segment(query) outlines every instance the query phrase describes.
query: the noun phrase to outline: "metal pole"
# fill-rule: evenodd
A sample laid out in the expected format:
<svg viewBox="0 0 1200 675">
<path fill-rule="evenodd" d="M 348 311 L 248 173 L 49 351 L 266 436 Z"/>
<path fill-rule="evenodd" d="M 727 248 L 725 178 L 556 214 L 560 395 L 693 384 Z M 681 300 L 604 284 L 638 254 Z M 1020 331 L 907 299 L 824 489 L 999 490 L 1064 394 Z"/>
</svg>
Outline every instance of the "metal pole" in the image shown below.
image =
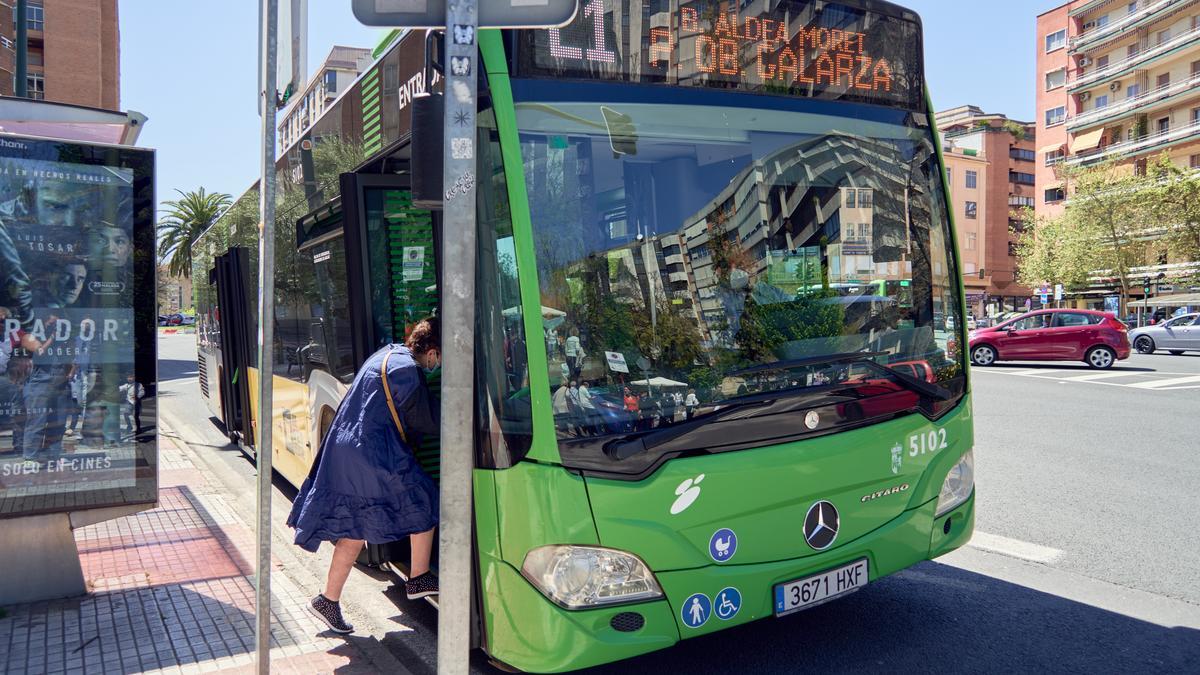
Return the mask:
<svg viewBox="0 0 1200 675">
<path fill-rule="evenodd" d="M 271 594 L 270 589 L 271 539 L 273 384 L 272 349 L 274 341 L 275 217 L 276 79 L 278 0 L 261 0 L 262 13 L 261 24 L 262 30 L 261 81 L 264 89 L 260 92 L 262 145 L 260 191 L 259 275 L 258 324 L 258 381 L 259 387 L 256 452 L 257 480 L 256 633 L 256 669 L 262 675 L 268 675 L 270 671 Z"/>
<path fill-rule="evenodd" d="M 473 408 L 474 312 L 476 245 L 476 132 L 478 57 L 476 38 L 478 26 L 478 0 L 460 0 L 447 3 L 445 41 L 446 45 L 444 183 L 442 281 L 443 300 L 442 335 L 443 362 L 441 439 L 442 455 L 441 471 L 439 564 L 438 671 L 441 675 L 468 673 L 469 664 L 471 595 L 473 427 L 470 412 Z"/>
<path fill-rule="evenodd" d="M 28 96 L 28 76 L 27 72 L 28 48 L 27 0 L 17 0 L 15 17 L 16 47 L 15 80 L 15 96 L 24 98 Z"/>
</svg>

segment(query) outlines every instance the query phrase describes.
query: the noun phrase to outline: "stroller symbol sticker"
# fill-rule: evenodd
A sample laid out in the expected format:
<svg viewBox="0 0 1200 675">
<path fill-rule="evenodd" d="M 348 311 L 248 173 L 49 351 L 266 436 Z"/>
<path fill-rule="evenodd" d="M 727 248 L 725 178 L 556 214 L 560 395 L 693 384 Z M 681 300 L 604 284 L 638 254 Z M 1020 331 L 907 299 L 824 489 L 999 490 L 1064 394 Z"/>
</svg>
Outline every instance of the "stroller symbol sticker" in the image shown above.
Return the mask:
<svg viewBox="0 0 1200 675">
<path fill-rule="evenodd" d="M 694 594 L 684 601 L 681 611 L 681 618 L 686 625 L 692 628 L 698 628 L 707 622 L 712 609 L 711 602 L 707 596 L 703 594 Z"/>
<path fill-rule="evenodd" d="M 891 469 L 893 474 L 898 474 L 901 468 L 903 452 L 902 446 L 898 443 L 893 447 L 891 449 Z"/>
<path fill-rule="evenodd" d="M 737 548 L 737 535 L 730 528 L 722 528 L 715 532 L 710 539 L 709 551 L 711 556 L 714 561 L 719 563 L 726 562 L 732 558 L 736 552 Z"/>
<path fill-rule="evenodd" d="M 715 597 L 715 612 L 718 618 L 722 620 L 730 620 L 737 614 L 740 608 L 741 600 L 740 592 L 736 588 L 728 587 L 718 593 Z"/>
</svg>

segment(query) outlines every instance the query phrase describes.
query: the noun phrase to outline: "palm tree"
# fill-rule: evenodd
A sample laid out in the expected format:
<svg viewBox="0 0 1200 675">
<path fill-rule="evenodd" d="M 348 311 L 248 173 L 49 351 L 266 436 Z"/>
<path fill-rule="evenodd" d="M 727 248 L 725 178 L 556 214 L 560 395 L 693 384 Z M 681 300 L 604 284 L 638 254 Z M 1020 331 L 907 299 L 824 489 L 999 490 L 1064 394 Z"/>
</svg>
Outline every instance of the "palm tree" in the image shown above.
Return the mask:
<svg viewBox="0 0 1200 675">
<path fill-rule="evenodd" d="M 175 277 L 191 277 L 193 245 L 200 234 L 213 224 L 232 201 L 232 197 L 224 193 L 209 193 L 202 187 L 197 191 L 184 192 L 177 189 L 180 199 L 164 202 L 166 212 L 158 226 L 158 257 L 168 263 L 168 272 Z"/>
</svg>

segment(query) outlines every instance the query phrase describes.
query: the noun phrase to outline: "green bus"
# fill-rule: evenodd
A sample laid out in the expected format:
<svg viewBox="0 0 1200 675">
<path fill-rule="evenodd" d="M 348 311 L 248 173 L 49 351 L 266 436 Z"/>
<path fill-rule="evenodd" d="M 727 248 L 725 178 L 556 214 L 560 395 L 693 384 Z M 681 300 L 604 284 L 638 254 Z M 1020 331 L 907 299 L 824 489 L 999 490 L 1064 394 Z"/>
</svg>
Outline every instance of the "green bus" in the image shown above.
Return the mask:
<svg viewBox="0 0 1200 675">
<path fill-rule="evenodd" d="M 497 663 L 529 672 L 561 672 L 632 657 L 744 623 L 805 610 L 965 544 L 974 530 L 973 427 L 964 348 L 963 291 L 939 143 L 924 82 L 921 22 L 913 12 L 875 0 L 634 0 L 626 4 L 586 0 L 572 25 L 557 30 L 479 31 L 479 108 L 458 121 L 476 126 L 478 245 L 475 406 L 469 411 L 476 430 L 473 453 L 475 585 L 472 641 Z M 274 467 L 292 483 L 300 484 L 358 364 L 438 308 L 442 234 L 440 164 L 421 148 L 440 147 L 440 126 L 414 124 L 411 112 L 439 89 L 437 36 L 400 31 L 380 43 L 375 62 L 281 153 L 274 354 Z M 256 192 L 252 189 L 194 246 L 200 388 L 227 433 L 251 454 L 259 412 L 253 406 L 256 266 Z M 367 555 L 402 574 L 406 543 L 371 546 Z M 415 450 L 423 467 L 437 479 L 441 447 L 432 438 Z M 853 297 L 836 291 L 851 276 L 864 290 Z"/>
</svg>

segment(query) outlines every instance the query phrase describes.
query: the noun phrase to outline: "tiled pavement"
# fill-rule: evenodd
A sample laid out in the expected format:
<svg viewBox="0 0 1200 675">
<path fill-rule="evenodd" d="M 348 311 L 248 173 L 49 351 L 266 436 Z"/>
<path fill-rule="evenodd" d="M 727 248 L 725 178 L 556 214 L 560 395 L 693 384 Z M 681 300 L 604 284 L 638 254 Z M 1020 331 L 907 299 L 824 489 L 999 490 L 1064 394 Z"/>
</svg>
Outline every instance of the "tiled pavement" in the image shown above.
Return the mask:
<svg viewBox="0 0 1200 675">
<path fill-rule="evenodd" d="M 8 607 L 0 611 L 0 672 L 13 675 L 51 673 L 138 673 L 253 672 L 254 636 L 253 533 L 166 433 L 160 442 L 160 505 L 152 510 L 75 531 L 88 594 L 78 598 Z M 274 563 L 273 582 L 272 672 L 285 673 L 372 673 L 381 670 L 354 639 L 335 638 L 304 609 L 309 596 Z"/>
</svg>

